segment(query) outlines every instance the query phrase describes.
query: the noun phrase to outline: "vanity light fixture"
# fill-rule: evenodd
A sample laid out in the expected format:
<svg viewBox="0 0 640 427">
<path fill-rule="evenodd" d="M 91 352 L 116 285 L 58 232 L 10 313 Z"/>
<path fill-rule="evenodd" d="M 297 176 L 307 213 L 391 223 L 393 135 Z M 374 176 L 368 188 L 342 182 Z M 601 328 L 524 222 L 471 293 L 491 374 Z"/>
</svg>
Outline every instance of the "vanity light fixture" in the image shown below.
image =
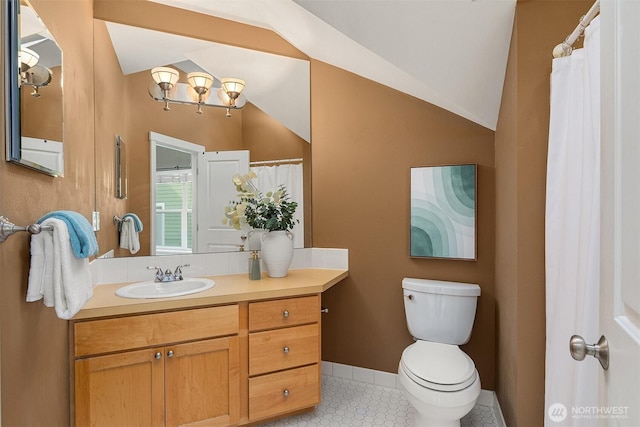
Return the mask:
<svg viewBox="0 0 640 427">
<path fill-rule="evenodd" d="M 187 75 L 187 79 L 189 83 L 194 90 L 198 95 L 198 108 L 197 113 L 202 114 L 203 95 L 207 93 L 211 86 L 213 82 L 213 78 L 210 74 L 202 72 L 192 72 Z"/>
<path fill-rule="evenodd" d="M 198 105 L 197 113 L 202 114 L 202 106 L 210 106 L 226 108 L 227 112 L 226 116 L 231 117 L 230 110 L 242 108 L 247 100 L 240 96 L 245 87 L 245 81 L 237 78 L 221 78 L 221 88 L 216 88 L 217 96 L 210 96 L 214 80 L 213 76 L 205 72 L 192 72 L 187 75 L 188 85 L 178 82 L 179 72 L 173 68 L 165 67 L 154 67 L 151 72 L 155 84 L 150 83 L 149 90 L 150 96 L 157 101 L 165 103 L 164 110 L 169 112 L 169 103 L 176 103 Z"/>
<path fill-rule="evenodd" d="M 25 73 L 29 68 L 31 68 L 37 64 L 39 60 L 39 55 L 34 51 L 26 47 L 22 47 L 18 52 L 18 56 L 20 65 L 20 69 L 21 73 Z"/>
<path fill-rule="evenodd" d="M 169 106 L 169 102 L 168 93 L 174 86 L 177 82 L 179 77 L 178 71 L 168 67 L 156 67 L 151 70 L 152 76 L 155 82 L 156 82 L 163 92 L 163 96 L 165 104 L 164 108 L 165 112 L 170 110 Z"/>
<path fill-rule="evenodd" d="M 38 53 L 26 47 L 22 47 L 18 53 L 20 68 L 20 85 L 32 86 L 33 88 L 32 96 L 36 97 L 40 97 L 39 88 L 48 85 L 52 79 L 52 71 L 42 65 L 38 65 L 39 57 Z"/>
<path fill-rule="evenodd" d="M 227 95 L 230 99 L 230 106 L 234 108 L 236 100 L 240 95 L 245 87 L 245 81 L 240 79 L 234 78 L 221 78 L 221 86 L 223 90 Z M 231 116 L 230 112 L 230 108 L 227 108 L 226 116 L 229 117 Z"/>
</svg>

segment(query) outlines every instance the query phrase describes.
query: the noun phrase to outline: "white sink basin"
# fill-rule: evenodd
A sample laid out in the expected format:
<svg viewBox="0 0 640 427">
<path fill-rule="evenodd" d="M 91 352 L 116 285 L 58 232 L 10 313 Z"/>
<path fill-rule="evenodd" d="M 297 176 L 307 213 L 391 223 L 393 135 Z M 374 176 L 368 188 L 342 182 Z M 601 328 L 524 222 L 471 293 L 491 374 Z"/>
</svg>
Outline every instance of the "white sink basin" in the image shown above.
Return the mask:
<svg viewBox="0 0 640 427">
<path fill-rule="evenodd" d="M 165 298 L 186 295 L 201 292 L 212 288 L 216 284 L 212 280 L 201 278 L 190 278 L 179 281 L 169 282 L 161 282 L 149 281 L 132 284 L 118 289 L 115 293 L 119 296 L 127 298 Z"/>
</svg>

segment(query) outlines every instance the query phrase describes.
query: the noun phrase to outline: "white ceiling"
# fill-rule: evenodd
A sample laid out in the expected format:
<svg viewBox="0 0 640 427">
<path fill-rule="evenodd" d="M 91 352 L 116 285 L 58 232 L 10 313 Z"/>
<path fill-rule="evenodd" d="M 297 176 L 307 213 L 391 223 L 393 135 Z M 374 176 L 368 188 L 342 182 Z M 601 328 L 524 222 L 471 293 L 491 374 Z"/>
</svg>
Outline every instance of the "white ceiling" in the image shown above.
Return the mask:
<svg viewBox="0 0 640 427">
<path fill-rule="evenodd" d="M 495 131 L 500 104 L 515 9 L 516 0 L 217 0 L 151 0 L 159 3 L 272 29 L 297 48 L 312 58 L 334 65 L 441 107 Z"/>
</svg>

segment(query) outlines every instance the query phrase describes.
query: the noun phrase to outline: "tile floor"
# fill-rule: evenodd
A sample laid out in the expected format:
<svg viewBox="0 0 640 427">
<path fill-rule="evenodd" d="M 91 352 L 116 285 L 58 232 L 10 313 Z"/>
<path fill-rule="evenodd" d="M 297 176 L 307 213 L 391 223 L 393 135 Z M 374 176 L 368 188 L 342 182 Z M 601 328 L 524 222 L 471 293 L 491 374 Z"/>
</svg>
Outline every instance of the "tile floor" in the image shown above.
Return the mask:
<svg viewBox="0 0 640 427">
<path fill-rule="evenodd" d="M 309 427 L 331 426 L 336 427 L 359 427 L 382 426 L 397 427 L 412 426 L 414 411 L 405 398 L 401 390 L 343 378 L 323 375 L 322 382 L 322 402 L 314 411 L 264 424 L 263 427 L 282 427 L 286 426 Z M 492 407 L 480 405 L 476 405 L 472 411 L 460 421 L 462 427 L 498 427 L 498 423 Z"/>
</svg>

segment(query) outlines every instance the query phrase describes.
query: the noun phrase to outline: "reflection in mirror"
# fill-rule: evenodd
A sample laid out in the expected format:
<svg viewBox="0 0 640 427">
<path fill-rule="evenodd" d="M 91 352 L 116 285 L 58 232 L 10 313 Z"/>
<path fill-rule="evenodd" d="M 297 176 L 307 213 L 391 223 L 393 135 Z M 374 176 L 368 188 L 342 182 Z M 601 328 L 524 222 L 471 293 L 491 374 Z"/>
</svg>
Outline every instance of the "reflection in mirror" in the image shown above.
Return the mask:
<svg viewBox="0 0 640 427">
<path fill-rule="evenodd" d="M 19 89 L 16 98 L 19 106 L 14 123 L 16 127 L 7 149 L 8 160 L 54 176 L 62 176 L 64 172 L 63 133 L 63 102 L 62 51 L 32 6 L 24 0 L 20 6 L 18 15 L 20 33 L 17 45 L 18 71 L 17 81 Z"/>
<path fill-rule="evenodd" d="M 127 159 L 126 146 L 120 135 L 116 135 L 115 139 L 116 151 L 116 197 L 120 199 L 127 199 L 128 179 L 128 164 Z"/>
<path fill-rule="evenodd" d="M 111 88 L 96 94 L 96 147 L 98 184 L 108 189 L 108 180 L 101 182 L 100 175 L 110 167 L 101 146 L 111 136 L 119 133 L 127 142 L 129 168 L 129 191 L 127 200 L 114 201 L 100 194 L 103 190 L 97 187 L 98 201 L 97 210 L 108 216 L 136 213 L 144 224 L 144 231 L 139 235 L 141 248 L 137 255 L 189 253 L 216 250 L 237 251 L 244 242 L 241 237 L 248 231 L 236 233 L 235 240 L 219 244 L 197 244 L 205 241 L 193 230 L 209 228 L 209 223 L 221 229 L 224 210 L 210 207 L 194 214 L 191 210 L 205 206 L 200 196 L 193 197 L 193 208 L 189 196 L 180 199 L 187 204 L 176 208 L 158 193 L 158 187 L 195 194 L 191 186 L 169 184 L 175 181 L 190 182 L 188 170 L 193 168 L 193 153 L 189 151 L 191 162 L 181 167 L 181 156 L 174 153 L 157 151 L 149 138 L 152 134 L 201 146 L 200 154 L 244 150 L 250 152 L 250 162 L 260 162 L 263 169 L 283 169 L 296 162 L 302 177 L 297 184 L 301 200 L 299 213 L 305 225 L 296 233 L 297 247 L 310 246 L 310 214 L 309 73 L 309 61 L 198 41 L 201 50 L 204 43 L 213 49 L 221 49 L 220 53 L 186 51 L 176 48 L 185 44 L 185 37 L 161 33 L 164 43 L 150 43 L 149 33 L 159 33 L 95 19 L 94 24 L 95 88 Z M 246 80 L 246 103 L 241 110 L 234 110 L 230 119 L 223 108 L 203 108 L 202 114 L 197 114 L 193 105 L 172 104 L 168 112 L 148 94 L 152 67 L 167 66 L 179 71 L 181 81 L 187 81 L 186 74 L 195 71 L 205 71 L 215 77 L 214 88 L 222 77 L 234 76 Z M 102 254 L 114 248 L 115 256 L 131 256 L 99 234 Z M 230 64 L 236 68 L 229 71 L 219 71 L 213 63 Z M 260 74 L 275 78 L 281 82 L 265 83 Z M 265 69 L 256 59 L 265 58 L 271 65 Z M 159 157 L 171 159 L 167 165 L 157 164 Z M 303 74 L 288 78 L 281 73 Z M 100 233 L 112 233 L 105 226 Z M 167 233 L 168 227 L 175 227 L 175 232 Z M 149 46 L 163 46 L 163 49 L 150 49 Z M 233 186 L 229 175 L 228 186 Z M 292 82 L 283 86 L 282 81 Z"/>
</svg>

